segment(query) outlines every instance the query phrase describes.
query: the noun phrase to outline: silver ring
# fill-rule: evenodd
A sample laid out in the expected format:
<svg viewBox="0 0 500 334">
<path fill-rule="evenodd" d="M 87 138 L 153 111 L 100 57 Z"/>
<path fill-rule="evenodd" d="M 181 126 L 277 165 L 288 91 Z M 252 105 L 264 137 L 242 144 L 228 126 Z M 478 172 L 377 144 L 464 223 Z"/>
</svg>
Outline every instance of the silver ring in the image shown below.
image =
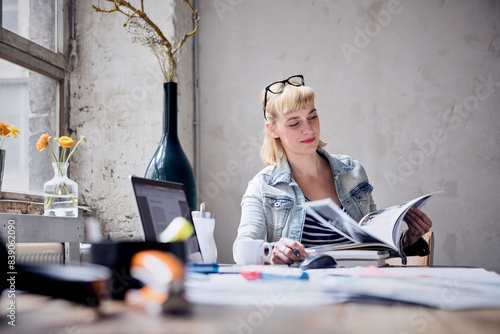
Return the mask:
<svg viewBox="0 0 500 334">
<path fill-rule="evenodd" d="M 280 249 L 280 252 L 285 253 L 286 249 L 287 251 L 287 246 L 283 245 Z"/>
</svg>

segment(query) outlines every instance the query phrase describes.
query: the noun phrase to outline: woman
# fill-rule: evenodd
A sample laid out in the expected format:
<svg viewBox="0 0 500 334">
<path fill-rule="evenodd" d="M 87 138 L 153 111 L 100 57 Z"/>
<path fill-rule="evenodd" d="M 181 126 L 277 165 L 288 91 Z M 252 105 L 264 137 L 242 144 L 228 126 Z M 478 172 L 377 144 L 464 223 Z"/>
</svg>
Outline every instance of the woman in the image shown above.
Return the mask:
<svg viewBox="0 0 500 334">
<path fill-rule="evenodd" d="M 257 174 L 250 182 L 242 201 L 242 212 L 238 235 L 233 247 L 235 253 L 237 241 L 244 239 L 265 239 L 269 242 L 276 242 L 269 260 L 271 264 L 291 264 L 307 256 L 306 247 L 335 242 L 342 242 L 343 236 L 323 228 L 302 209 L 302 204 L 307 201 L 330 198 L 356 221 L 376 209 L 371 193 L 373 188 L 369 183 L 363 167 L 353 158 L 341 155 L 331 155 L 324 150 L 325 143 L 320 140 L 320 125 L 317 111 L 314 105 L 314 92 L 310 87 L 304 86 L 303 76 L 297 75 L 284 80 L 275 82 L 265 88 L 262 94 L 262 102 L 266 127 L 266 134 L 261 153 L 262 160 L 269 165 Z M 407 255 L 427 255 L 428 246 L 421 236 L 431 229 L 432 221 L 421 211 L 412 207 L 404 217 L 409 229 L 401 234 L 403 249 L 399 250 L 404 262 Z"/>
</svg>

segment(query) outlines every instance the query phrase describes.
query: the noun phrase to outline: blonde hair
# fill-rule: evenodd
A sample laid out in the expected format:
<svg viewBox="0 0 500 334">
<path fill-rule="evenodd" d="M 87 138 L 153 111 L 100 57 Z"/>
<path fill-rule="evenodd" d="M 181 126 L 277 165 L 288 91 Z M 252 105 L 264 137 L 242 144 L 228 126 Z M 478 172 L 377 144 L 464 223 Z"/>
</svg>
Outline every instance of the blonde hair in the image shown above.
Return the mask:
<svg viewBox="0 0 500 334">
<path fill-rule="evenodd" d="M 269 93 L 267 95 L 267 101 L 265 115 L 267 122 L 274 126 L 279 115 L 287 115 L 288 113 L 303 109 L 314 103 L 315 96 L 313 91 L 310 87 L 304 86 L 295 86 L 287 84 L 281 93 L 277 94 Z M 263 144 L 261 150 L 260 156 L 263 162 L 269 165 L 278 165 L 285 156 L 286 158 L 286 153 L 280 139 L 272 136 L 270 132 L 266 130 Z M 261 98 L 261 103 L 264 107 L 265 90 L 263 90 Z M 327 144 L 320 140 L 318 146 L 318 150 Z"/>
</svg>

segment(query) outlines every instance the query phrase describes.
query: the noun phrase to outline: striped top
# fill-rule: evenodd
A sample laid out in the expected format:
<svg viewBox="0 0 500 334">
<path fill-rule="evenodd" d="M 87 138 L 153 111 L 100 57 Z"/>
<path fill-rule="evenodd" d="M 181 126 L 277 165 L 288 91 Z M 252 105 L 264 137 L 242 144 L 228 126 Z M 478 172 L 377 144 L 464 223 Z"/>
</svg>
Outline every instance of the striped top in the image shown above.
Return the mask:
<svg viewBox="0 0 500 334">
<path fill-rule="evenodd" d="M 348 239 L 329 228 L 325 227 L 318 222 L 318 220 L 306 213 L 304 225 L 301 242 L 306 248 L 311 247 L 319 246 L 329 244 L 337 244 L 350 243 L 352 242 Z M 345 208 L 341 209 L 346 212 Z"/>
</svg>

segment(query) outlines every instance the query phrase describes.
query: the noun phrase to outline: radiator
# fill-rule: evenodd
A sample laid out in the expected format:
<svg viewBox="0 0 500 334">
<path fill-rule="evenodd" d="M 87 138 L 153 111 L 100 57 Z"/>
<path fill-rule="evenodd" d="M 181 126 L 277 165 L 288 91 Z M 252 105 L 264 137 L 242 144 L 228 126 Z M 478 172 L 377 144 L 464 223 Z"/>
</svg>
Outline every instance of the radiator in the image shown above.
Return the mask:
<svg viewBox="0 0 500 334">
<path fill-rule="evenodd" d="M 16 255 L 16 262 L 26 264 L 64 264 L 64 243 L 16 243 L 16 247 L 15 251 Z"/>
</svg>

